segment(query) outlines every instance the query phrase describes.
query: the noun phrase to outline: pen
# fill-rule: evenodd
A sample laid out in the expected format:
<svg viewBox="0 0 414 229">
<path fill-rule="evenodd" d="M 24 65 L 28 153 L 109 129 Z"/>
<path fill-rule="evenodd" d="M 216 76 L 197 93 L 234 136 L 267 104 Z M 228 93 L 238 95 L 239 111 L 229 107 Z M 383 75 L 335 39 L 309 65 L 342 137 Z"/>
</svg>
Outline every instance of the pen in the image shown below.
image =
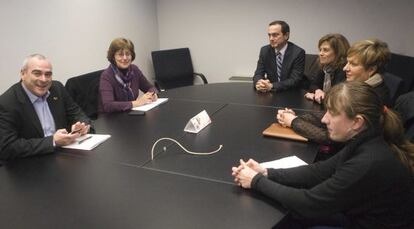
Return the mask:
<svg viewBox="0 0 414 229">
<path fill-rule="evenodd" d="M 74 134 L 80 132 L 82 130 L 80 129 L 76 130 L 75 130 L 70 133 L 70 134 Z"/>
<path fill-rule="evenodd" d="M 80 144 L 93 137 L 91 136 L 89 136 L 79 141 L 78 144 Z"/>
</svg>

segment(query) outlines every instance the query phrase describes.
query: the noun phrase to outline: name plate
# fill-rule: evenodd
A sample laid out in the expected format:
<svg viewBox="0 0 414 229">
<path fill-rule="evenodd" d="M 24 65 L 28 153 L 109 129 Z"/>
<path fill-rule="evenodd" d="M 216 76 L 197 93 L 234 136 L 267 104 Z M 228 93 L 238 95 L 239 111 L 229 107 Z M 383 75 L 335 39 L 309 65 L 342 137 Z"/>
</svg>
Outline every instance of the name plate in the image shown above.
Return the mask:
<svg viewBox="0 0 414 229">
<path fill-rule="evenodd" d="M 184 129 L 184 131 L 192 133 L 197 133 L 211 123 L 211 120 L 209 116 L 205 110 L 204 110 L 189 120 L 186 125 Z"/>
</svg>

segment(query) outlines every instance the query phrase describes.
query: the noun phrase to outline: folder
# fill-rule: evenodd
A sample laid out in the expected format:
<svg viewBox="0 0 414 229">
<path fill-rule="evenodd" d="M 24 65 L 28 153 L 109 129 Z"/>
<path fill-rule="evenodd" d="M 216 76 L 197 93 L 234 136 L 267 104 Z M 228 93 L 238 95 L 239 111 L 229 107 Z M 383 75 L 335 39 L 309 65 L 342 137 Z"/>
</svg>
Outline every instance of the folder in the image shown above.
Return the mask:
<svg viewBox="0 0 414 229">
<path fill-rule="evenodd" d="M 263 131 L 263 135 L 267 136 L 274 137 L 289 139 L 294 140 L 307 142 L 309 140 L 308 139 L 298 134 L 288 127 L 284 127 L 282 126 L 278 123 L 272 123 L 270 126 Z"/>
</svg>

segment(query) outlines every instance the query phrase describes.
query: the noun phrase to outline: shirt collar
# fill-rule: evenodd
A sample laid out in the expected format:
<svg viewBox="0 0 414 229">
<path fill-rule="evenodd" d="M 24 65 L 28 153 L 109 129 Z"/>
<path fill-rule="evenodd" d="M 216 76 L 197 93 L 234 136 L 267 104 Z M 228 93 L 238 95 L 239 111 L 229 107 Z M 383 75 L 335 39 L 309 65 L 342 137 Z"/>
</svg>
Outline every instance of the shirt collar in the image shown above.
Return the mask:
<svg viewBox="0 0 414 229">
<path fill-rule="evenodd" d="M 279 52 L 283 55 L 281 56 L 283 57 L 284 56 L 288 46 L 288 43 L 286 43 L 281 49 Z M 276 49 L 275 48 L 275 53 L 276 53 L 279 51 Z"/>
<path fill-rule="evenodd" d="M 32 104 L 36 102 L 37 100 L 42 99 L 40 100 L 45 100 L 49 97 L 50 93 L 50 91 L 46 91 L 48 92 L 43 96 L 39 97 L 34 94 L 28 89 L 27 89 L 23 83 L 23 81 L 21 84 L 24 90 L 28 96 Z"/>
</svg>

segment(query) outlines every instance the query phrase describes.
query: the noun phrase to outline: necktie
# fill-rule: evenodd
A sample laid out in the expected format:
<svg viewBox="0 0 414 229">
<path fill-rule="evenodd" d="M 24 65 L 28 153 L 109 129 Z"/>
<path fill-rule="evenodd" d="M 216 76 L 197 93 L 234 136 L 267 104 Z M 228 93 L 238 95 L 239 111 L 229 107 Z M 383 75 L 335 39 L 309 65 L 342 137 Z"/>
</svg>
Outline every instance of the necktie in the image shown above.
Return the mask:
<svg viewBox="0 0 414 229">
<path fill-rule="evenodd" d="M 282 54 L 278 51 L 277 50 L 276 57 L 277 73 L 278 82 L 282 81 L 281 80 L 281 76 L 282 62 Z"/>
</svg>

